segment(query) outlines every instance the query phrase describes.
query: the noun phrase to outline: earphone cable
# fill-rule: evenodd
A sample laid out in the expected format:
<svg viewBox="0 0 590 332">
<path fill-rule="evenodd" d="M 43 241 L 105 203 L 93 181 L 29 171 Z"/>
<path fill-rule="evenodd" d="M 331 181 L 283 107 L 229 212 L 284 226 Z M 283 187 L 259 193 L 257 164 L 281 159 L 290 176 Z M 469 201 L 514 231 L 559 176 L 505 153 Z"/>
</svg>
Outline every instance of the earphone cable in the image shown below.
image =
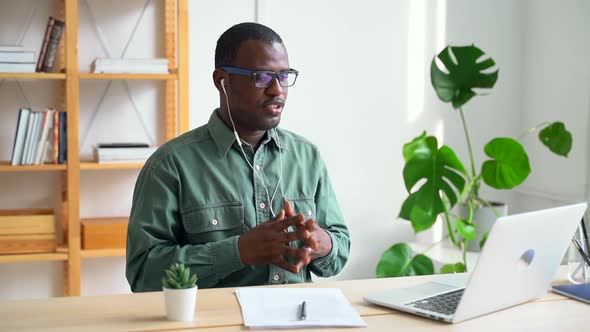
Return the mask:
<svg viewBox="0 0 590 332">
<path fill-rule="evenodd" d="M 265 191 L 267 198 L 267 202 L 269 206 L 269 209 L 273 217 L 277 216 L 274 212 L 272 205 L 277 189 L 278 189 L 282 179 L 282 170 L 283 166 L 282 161 L 282 153 L 283 152 L 279 151 L 280 166 L 280 174 L 279 179 L 273 193 L 272 198 L 270 195 L 267 187 L 263 179 L 257 171 L 249 160 L 242 146 L 242 143 L 235 126 L 231 113 L 228 96 L 225 87 L 224 82 L 221 83 L 223 89 L 226 101 L 226 105 L 228 109 L 228 113 L 233 130 L 235 136 L 239 147 L 247 163 L 261 182 Z M 278 135 L 275 128 L 275 132 L 278 140 Z"/>
</svg>

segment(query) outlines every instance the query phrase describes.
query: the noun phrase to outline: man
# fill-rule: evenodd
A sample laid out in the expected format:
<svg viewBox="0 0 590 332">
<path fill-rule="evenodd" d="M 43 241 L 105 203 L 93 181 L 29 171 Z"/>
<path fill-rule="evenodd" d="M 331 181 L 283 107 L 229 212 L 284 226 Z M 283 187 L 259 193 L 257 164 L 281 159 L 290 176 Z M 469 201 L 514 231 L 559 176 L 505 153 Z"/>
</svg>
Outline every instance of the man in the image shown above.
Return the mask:
<svg viewBox="0 0 590 332">
<path fill-rule="evenodd" d="M 286 49 L 280 37 L 270 28 L 254 23 L 242 23 L 229 28 L 217 41 L 213 81 L 220 94 L 220 108 L 213 112 L 208 123 L 164 144 L 146 163 L 137 180 L 128 230 L 126 275 L 133 291 L 161 291 L 163 271 L 175 262 L 185 263 L 198 277 L 198 286 L 202 288 L 309 282 L 312 273 L 324 277 L 336 275 L 347 261 L 350 243 L 348 230 L 344 223 L 324 164 L 316 147 L 303 138 L 285 130 L 277 129 L 290 86 L 294 85 L 298 72 L 290 68 Z"/>
</svg>

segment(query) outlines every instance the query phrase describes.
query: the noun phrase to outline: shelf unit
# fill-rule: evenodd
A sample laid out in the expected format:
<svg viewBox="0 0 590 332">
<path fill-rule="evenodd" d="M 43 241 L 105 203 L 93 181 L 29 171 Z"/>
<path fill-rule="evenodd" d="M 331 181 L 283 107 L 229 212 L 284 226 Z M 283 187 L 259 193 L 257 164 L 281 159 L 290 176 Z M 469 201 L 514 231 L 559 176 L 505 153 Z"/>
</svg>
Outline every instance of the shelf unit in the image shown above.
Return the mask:
<svg viewBox="0 0 590 332">
<path fill-rule="evenodd" d="M 65 21 L 65 33 L 58 52 L 58 65 L 62 70 L 57 73 L 0 73 L 0 78 L 44 80 L 61 80 L 63 85 L 63 109 L 66 113 L 68 126 L 67 145 L 67 165 L 10 166 L 9 162 L 0 162 L 0 172 L 31 172 L 56 171 L 61 173 L 61 227 L 63 243 L 59 243 L 55 253 L 20 254 L 0 255 L 0 263 L 52 261 L 64 261 L 63 272 L 64 296 L 79 296 L 81 292 L 81 259 L 103 257 L 125 257 L 125 249 L 115 249 L 85 250 L 81 249 L 80 204 L 80 172 L 85 171 L 95 171 L 125 169 L 141 169 L 144 163 L 102 164 L 80 160 L 79 124 L 80 80 L 161 80 L 165 86 L 165 107 L 164 140 L 168 141 L 189 129 L 188 118 L 189 74 L 188 63 L 189 59 L 188 26 L 188 0 L 159 0 L 164 2 L 164 41 L 165 55 L 169 61 L 169 74 L 106 74 L 80 73 L 78 66 L 78 54 L 79 0 L 59 0 L 59 18 Z"/>
</svg>

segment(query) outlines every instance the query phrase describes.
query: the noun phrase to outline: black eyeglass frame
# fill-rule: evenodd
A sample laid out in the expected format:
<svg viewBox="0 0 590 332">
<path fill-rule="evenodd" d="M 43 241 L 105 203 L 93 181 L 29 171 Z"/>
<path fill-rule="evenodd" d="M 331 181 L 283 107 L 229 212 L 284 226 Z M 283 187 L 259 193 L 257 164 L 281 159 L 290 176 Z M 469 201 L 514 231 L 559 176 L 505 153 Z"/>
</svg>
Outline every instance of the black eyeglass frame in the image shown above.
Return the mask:
<svg viewBox="0 0 590 332">
<path fill-rule="evenodd" d="M 233 74 L 252 77 L 254 81 L 254 85 L 259 88 L 268 88 L 274 81 L 276 79 L 281 87 L 290 87 L 294 85 L 298 77 L 299 71 L 291 68 L 288 70 L 277 72 L 262 70 L 255 71 L 243 68 L 238 67 L 226 66 L 219 66 L 218 68 L 223 70 L 231 74 Z M 273 80 L 272 78 L 266 86 L 260 86 L 256 85 L 256 77 L 261 74 L 265 74 L 273 76 Z M 291 84 L 283 85 L 283 82 L 278 77 L 282 74 L 295 74 L 295 78 Z"/>
</svg>

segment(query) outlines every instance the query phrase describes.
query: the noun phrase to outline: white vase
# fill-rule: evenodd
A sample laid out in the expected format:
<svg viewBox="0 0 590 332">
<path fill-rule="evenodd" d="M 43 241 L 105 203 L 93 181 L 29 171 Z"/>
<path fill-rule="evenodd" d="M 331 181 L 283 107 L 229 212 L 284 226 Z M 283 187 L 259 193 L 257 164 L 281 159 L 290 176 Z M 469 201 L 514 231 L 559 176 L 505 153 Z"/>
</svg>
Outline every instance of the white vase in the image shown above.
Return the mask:
<svg viewBox="0 0 590 332">
<path fill-rule="evenodd" d="M 175 321 L 193 321 L 195 318 L 195 309 L 197 298 L 197 294 L 198 286 L 186 289 L 179 289 L 163 288 L 164 294 L 167 319 Z"/>
<path fill-rule="evenodd" d="M 476 238 L 468 243 L 468 250 L 476 252 L 481 251 L 480 243 L 484 235 L 490 231 L 497 218 L 502 216 L 506 216 L 508 212 L 507 205 L 500 202 L 490 202 L 491 206 L 481 207 L 475 209 L 473 213 L 473 223 L 476 228 Z M 462 218 L 467 219 L 469 214 L 468 206 L 463 204 L 457 204 L 457 213 Z"/>
</svg>

